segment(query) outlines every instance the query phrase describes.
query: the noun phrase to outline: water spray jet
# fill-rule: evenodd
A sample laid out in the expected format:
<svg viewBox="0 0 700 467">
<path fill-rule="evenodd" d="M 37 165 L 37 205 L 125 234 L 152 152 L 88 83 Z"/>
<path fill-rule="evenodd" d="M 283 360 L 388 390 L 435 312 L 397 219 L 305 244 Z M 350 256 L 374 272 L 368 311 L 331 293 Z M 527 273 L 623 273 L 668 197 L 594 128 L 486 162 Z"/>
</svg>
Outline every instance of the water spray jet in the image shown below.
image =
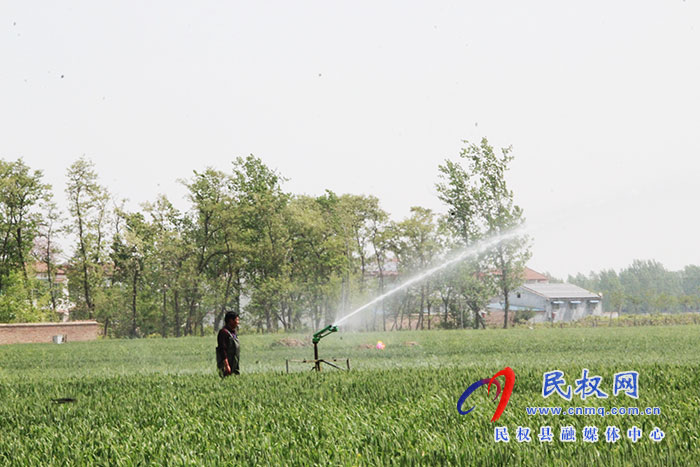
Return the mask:
<svg viewBox="0 0 700 467">
<path fill-rule="evenodd" d="M 459 262 L 467 258 L 484 252 L 506 240 L 524 234 L 525 228 L 523 226 L 481 241 L 469 247 L 462 250 L 456 255 L 440 264 L 410 278 L 394 288 L 377 297 L 335 321 L 333 325 L 337 326 L 349 318 L 372 305 L 381 301 L 397 292 L 422 280 L 451 265 Z"/>
<path fill-rule="evenodd" d="M 313 334 L 312 341 L 314 348 L 314 360 L 286 360 L 286 364 L 287 372 L 289 372 L 289 362 L 308 363 L 314 363 L 313 370 L 321 371 L 321 364 L 324 363 L 341 370 L 340 367 L 332 363 L 342 361 L 342 359 L 329 359 L 330 361 L 318 358 L 318 344 L 322 338 L 330 334 L 338 331 L 338 325 L 352 316 L 376 303 L 381 301 L 399 291 L 424 279 L 449 266 L 472 256 L 482 253 L 508 239 L 524 234 L 524 225 L 520 227 L 493 237 L 484 240 L 464 249 L 453 257 L 436 266 L 410 278 L 396 287 L 370 301 L 342 317 L 336 320 L 334 324 L 328 326 Z M 347 370 L 350 369 L 349 359 L 345 359 Z M 379 344 L 376 348 L 380 349 Z"/>
</svg>

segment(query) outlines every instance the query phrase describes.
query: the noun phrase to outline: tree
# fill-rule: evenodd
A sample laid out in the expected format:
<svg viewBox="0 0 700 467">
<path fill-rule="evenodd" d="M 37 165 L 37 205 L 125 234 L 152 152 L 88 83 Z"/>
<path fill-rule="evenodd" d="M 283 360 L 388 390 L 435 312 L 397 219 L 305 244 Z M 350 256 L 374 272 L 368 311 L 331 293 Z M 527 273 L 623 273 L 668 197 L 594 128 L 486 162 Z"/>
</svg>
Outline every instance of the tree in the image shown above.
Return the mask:
<svg viewBox="0 0 700 467">
<path fill-rule="evenodd" d="M 15 270 L 5 277 L 4 287 L 0 296 L 0 322 L 14 322 L 18 323 L 29 322 L 37 322 L 50 320 L 49 309 L 47 295 L 40 296 L 34 303 L 27 300 L 28 295 L 39 288 L 38 280 L 34 278 L 30 277 L 27 285 L 20 270 Z"/>
<path fill-rule="evenodd" d="M 392 234 L 392 226 L 387 212 L 380 208 L 378 199 L 374 197 L 369 197 L 371 201 L 366 212 L 369 230 L 368 236 L 377 269 L 378 286 L 376 294 L 380 296 L 384 294 L 385 278 L 385 267 L 388 257 L 390 243 L 390 238 Z M 382 316 L 382 329 L 386 331 L 386 313 L 384 300 L 377 304 L 374 310 L 372 328 L 376 330 L 376 323 L 377 307 L 381 310 Z"/>
<path fill-rule="evenodd" d="M 682 285 L 679 275 L 665 269 L 661 263 L 653 260 L 634 260 L 631 266 L 620 271 L 619 280 L 628 298 L 627 311 L 642 313 L 649 313 L 653 311 L 662 311 L 658 306 L 656 296 L 664 294 L 668 296 L 679 296 L 682 292 Z"/>
<path fill-rule="evenodd" d="M 625 293 L 618 276 L 614 269 L 601 271 L 598 276 L 599 280 L 599 288 L 593 288 L 589 289 L 592 290 L 603 293 L 603 309 L 607 308 L 610 313 L 610 317 L 612 317 L 612 311 L 615 310 L 619 314 L 621 311 L 625 301 Z"/>
<path fill-rule="evenodd" d="M 313 329 L 318 329 L 323 321 L 333 320 L 335 310 L 333 305 L 339 300 L 337 283 L 343 280 L 350 268 L 347 255 L 348 239 L 343 236 L 347 231 L 342 224 L 343 220 L 342 205 L 340 198 L 328 190 L 325 195 L 314 198 L 307 196 L 298 196 L 291 200 L 289 207 L 289 222 L 290 235 L 293 240 L 290 262 L 291 268 L 287 271 L 291 287 L 289 300 L 298 304 L 298 313 L 295 319 L 297 323 L 301 321 L 301 307 L 310 310 L 310 317 Z"/>
<path fill-rule="evenodd" d="M 89 319 L 93 319 L 95 310 L 94 295 L 94 290 L 101 282 L 104 272 L 101 268 L 103 264 L 103 245 L 105 237 L 105 224 L 108 194 L 105 188 L 99 185 L 93 162 L 85 158 L 81 157 L 68 168 L 67 175 L 68 181 L 66 191 L 69 202 L 69 211 L 73 221 L 69 226 L 69 231 L 77 237 L 77 244 L 71 264 L 71 279 L 69 283 L 72 289 L 74 302 L 78 311 L 86 312 Z"/>
<path fill-rule="evenodd" d="M 50 189 L 49 185 L 42 183 L 42 173 L 39 169 L 32 171 L 21 159 L 12 162 L 0 161 L 0 293 L 3 289 L 3 282 L 12 271 L 20 271 L 29 307 L 33 307 L 32 289 L 27 267 L 37 230 L 38 216 L 34 210 L 40 200 L 46 197 Z"/>
<path fill-rule="evenodd" d="M 442 327 L 449 328 L 454 327 L 463 328 L 469 324 L 469 319 L 465 320 L 465 310 L 471 314 L 471 325 L 476 329 L 485 327 L 485 322 L 482 314 L 488 303 L 498 292 L 495 282 L 495 276 L 492 271 L 493 267 L 488 260 L 488 255 L 482 254 L 472 256 L 440 272 L 437 277 L 437 287 L 443 308 Z M 452 215 L 441 216 L 438 225 L 439 241 L 441 249 L 446 252 L 453 252 L 460 249 L 459 245 L 464 244 L 452 226 Z M 449 322 L 450 313 L 453 317 L 454 325 Z"/>
<path fill-rule="evenodd" d="M 461 280 L 459 282 L 459 290 L 464 301 L 471 314 L 473 328 L 477 329 L 480 327 L 485 330 L 485 323 L 482 314 L 488 303 L 498 292 L 497 285 L 492 274 L 488 274 L 483 265 L 483 261 L 469 261 L 458 264 L 455 268 Z"/>
<path fill-rule="evenodd" d="M 514 203 L 513 192 L 508 189 L 505 176 L 509 164 L 512 160 L 511 147 L 501 149 L 500 154 L 496 153 L 485 137 L 478 145 L 464 141 L 467 146 L 460 151 L 460 157 L 466 161 L 466 167 L 457 162 L 448 160 L 439 167 L 441 182 L 436 185 L 439 195 L 439 199 L 448 205 L 450 215 L 449 222 L 455 234 L 460 237 L 464 246 L 469 246 L 482 239 L 496 237 L 511 231 L 523 223 L 522 209 Z M 495 270 L 497 285 L 504 299 L 504 328 L 508 326 L 509 303 L 509 293 L 523 281 L 523 268 L 530 255 L 529 248 L 529 240 L 525 235 L 502 240 L 490 251 L 490 261 Z"/>
<path fill-rule="evenodd" d="M 37 237 L 35 241 L 34 254 L 38 260 L 46 266 L 47 279 L 49 298 L 52 311 L 57 312 L 58 300 L 62 296 L 61 290 L 56 282 L 56 269 L 58 260 L 58 256 L 62 251 L 57 242 L 57 235 L 62 232 L 62 225 L 63 219 L 61 213 L 53 199 L 52 194 L 48 193 L 43 200 L 42 207 L 43 212 L 38 227 Z"/>
<path fill-rule="evenodd" d="M 246 250 L 241 234 L 240 225 L 240 212 L 235 200 L 227 188 L 218 205 L 217 213 L 214 218 L 214 225 L 219 227 L 214 237 L 215 251 L 205 268 L 205 274 L 209 281 L 213 297 L 212 304 L 215 310 L 214 323 L 215 328 L 218 328 L 223 319 L 226 309 L 231 308 L 240 313 L 241 309 L 241 300 L 244 286 L 243 282 Z"/>
<path fill-rule="evenodd" d="M 348 266 L 342 279 L 341 286 L 341 311 L 347 312 L 350 305 L 350 297 L 353 292 L 357 295 L 357 298 L 364 299 L 366 295 L 366 274 L 369 260 L 368 258 L 370 229 L 369 222 L 369 213 L 378 202 L 376 198 L 370 196 L 360 195 L 344 194 L 339 197 L 337 209 L 344 246 L 344 252 Z"/>
<path fill-rule="evenodd" d="M 188 196 L 193 205 L 188 221 L 185 225 L 186 248 L 190 250 L 185 259 L 183 266 L 188 273 L 185 277 L 189 285 L 185 290 L 185 299 L 187 304 L 188 312 L 185 328 L 185 334 L 193 334 L 198 326 L 203 335 L 202 319 L 208 310 L 201 308 L 204 303 L 209 285 L 207 281 L 211 276 L 212 262 L 225 253 L 221 237 L 225 236 L 226 226 L 222 221 L 229 188 L 229 177 L 224 173 L 212 168 L 208 168 L 202 172 L 195 171 L 193 179 L 184 183 L 189 191 Z"/>
<path fill-rule="evenodd" d="M 393 249 L 403 270 L 412 275 L 423 271 L 432 265 L 440 251 L 437 228 L 433 212 L 429 209 L 415 206 L 410 209 L 411 213 L 410 217 L 396 224 L 396 236 Z M 420 297 L 419 301 L 418 320 L 416 324 L 416 328 L 424 329 L 424 312 L 427 311 L 428 317 L 428 329 L 431 329 L 431 317 L 433 289 L 433 282 L 429 277 L 417 285 Z"/>
<path fill-rule="evenodd" d="M 273 286 L 284 284 L 283 278 L 292 253 L 291 240 L 288 229 L 288 205 L 291 195 L 283 191 L 281 185 L 284 180 L 278 173 L 265 165 L 260 159 L 251 155 L 246 158 L 236 158 L 229 185 L 239 213 L 241 239 L 247 252 L 247 259 L 245 267 L 246 278 L 252 289 L 249 307 L 254 313 L 253 318 L 268 331 L 276 329 L 279 323 L 286 327 L 281 308 L 283 306 L 279 289 Z"/>
<path fill-rule="evenodd" d="M 128 302 L 131 313 L 131 321 L 130 333 L 131 337 L 138 337 L 139 321 L 143 319 L 143 313 L 139 313 L 138 304 L 139 297 L 143 291 L 147 266 L 152 257 L 154 232 L 141 213 L 130 213 L 119 210 L 118 215 L 123 219 L 125 226 L 123 231 L 114 236 L 112 248 L 112 258 L 114 266 L 114 281 L 127 285 Z"/>
<path fill-rule="evenodd" d="M 153 231 L 153 259 L 149 273 L 151 281 L 160 294 L 161 310 L 160 335 L 167 338 L 171 333 L 179 337 L 181 332 L 181 320 L 179 304 L 181 293 L 181 278 L 183 265 L 189 253 L 183 234 L 183 216 L 164 195 L 160 195 L 154 203 L 146 203 L 143 210 L 151 216 L 151 224 Z M 172 309 L 168 304 L 172 303 Z"/>
<path fill-rule="evenodd" d="M 694 295 L 696 296 L 700 296 L 700 266 L 692 265 L 686 265 L 681 274 L 681 286 L 684 294 L 690 296 Z"/>
</svg>

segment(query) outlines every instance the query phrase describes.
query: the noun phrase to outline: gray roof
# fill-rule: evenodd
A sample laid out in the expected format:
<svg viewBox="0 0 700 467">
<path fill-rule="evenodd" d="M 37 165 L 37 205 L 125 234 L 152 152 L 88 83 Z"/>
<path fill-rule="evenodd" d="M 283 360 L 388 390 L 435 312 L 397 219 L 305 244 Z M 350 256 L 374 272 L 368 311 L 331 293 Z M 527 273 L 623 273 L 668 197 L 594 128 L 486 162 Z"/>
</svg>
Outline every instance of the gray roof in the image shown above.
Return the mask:
<svg viewBox="0 0 700 467">
<path fill-rule="evenodd" d="M 554 299 L 562 298 L 571 299 L 600 299 L 599 295 L 572 284 L 562 283 L 528 283 L 521 286 L 522 288 L 547 298 Z"/>
</svg>

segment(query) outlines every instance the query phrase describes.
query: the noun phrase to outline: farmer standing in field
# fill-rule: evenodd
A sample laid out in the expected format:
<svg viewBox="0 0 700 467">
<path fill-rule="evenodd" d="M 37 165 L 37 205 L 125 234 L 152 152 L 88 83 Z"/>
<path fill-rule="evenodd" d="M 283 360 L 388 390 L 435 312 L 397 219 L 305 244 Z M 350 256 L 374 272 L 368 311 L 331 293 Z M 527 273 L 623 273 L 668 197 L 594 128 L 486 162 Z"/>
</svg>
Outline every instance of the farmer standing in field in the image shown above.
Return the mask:
<svg viewBox="0 0 700 467">
<path fill-rule="evenodd" d="M 224 321 L 224 326 L 219 332 L 217 338 L 218 345 L 216 349 L 217 361 L 220 376 L 223 378 L 232 374 L 239 375 L 239 365 L 240 347 L 237 335 L 237 331 L 239 324 L 239 317 L 238 312 L 230 311 L 225 314 Z"/>
</svg>

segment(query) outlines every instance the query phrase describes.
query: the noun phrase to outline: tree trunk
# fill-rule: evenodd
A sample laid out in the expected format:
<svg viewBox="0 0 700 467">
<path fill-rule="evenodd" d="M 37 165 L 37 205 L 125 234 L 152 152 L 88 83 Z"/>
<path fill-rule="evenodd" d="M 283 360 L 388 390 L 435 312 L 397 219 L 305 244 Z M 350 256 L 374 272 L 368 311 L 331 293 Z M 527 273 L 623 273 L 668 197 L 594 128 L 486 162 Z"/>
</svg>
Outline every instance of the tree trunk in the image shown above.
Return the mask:
<svg viewBox="0 0 700 467">
<path fill-rule="evenodd" d="M 441 292 L 441 299 L 443 304 L 444 310 L 443 326 L 446 326 L 448 322 L 449 316 L 449 305 L 451 292 L 448 288 L 448 290 L 447 294 L 442 294 Z"/>
<path fill-rule="evenodd" d="M 194 316 L 195 298 L 190 296 L 187 300 L 187 316 L 185 324 L 185 335 L 192 335 L 194 326 Z"/>
<path fill-rule="evenodd" d="M 320 306 L 318 302 L 318 298 L 316 295 L 314 301 L 315 303 L 313 307 L 313 328 L 314 332 L 318 331 L 319 330 L 320 318 Z"/>
<path fill-rule="evenodd" d="M 425 287 L 421 285 L 421 297 L 419 314 L 418 321 L 416 328 L 417 330 L 420 325 L 420 329 L 423 330 L 424 328 L 424 319 L 425 297 Z"/>
<path fill-rule="evenodd" d="M 265 312 L 264 310 L 265 315 L 266 325 L 267 332 L 271 332 L 272 328 L 272 326 L 271 313 L 269 308 L 266 303 L 264 304 L 265 308 Z"/>
<path fill-rule="evenodd" d="M 137 337 L 137 331 L 136 333 L 137 323 L 136 324 L 137 317 L 137 309 L 136 305 L 137 299 L 137 289 L 138 275 L 138 271 L 134 272 L 132 287 L 132 330 L 132 337 Z"/>
<path fill-rule="evenodd" d="M 215 315 L 214 326 L 215 331 L 218 330 L 226 309 L 226 304 L 228 303 L 231 287 L 233 275 L 230 272 L 227 276 L 226 285 L 224 296 L 219 312 Z"/>
<path fill-rule="evenodd" d="M 387 315 L 386 311 L 382 306 L 382 326 L 383 324 L 382 330 L 385 331 L 386 331 L 386 315 Z"/>
<path fill-rule="evenodd" d="M 175 325 L 175 333 L 176 337 L 181 337 L 181 327 L 180 314 L 179 299 L 179 295 L 176 289 L 173 294 L 174 305 Z"/>
<path fill-rule="evenodd" d="M 88 264 L 87 266 L 88 257 L 85 244 L 83 228 L 83 222 L 82 215 L 79 204 L 79 191 L 76 196 L 76 216 L 78 220 L 78 232 L 83 272 L 83 286 L 86 304 L 89 319 L 93 319 L 93 307 L 90 295 L 90 291 L 88 275 Z"/>
<path fill-rule="evenodd" d="M 430 299 L 427 304 L 427 308 L 428 326 L 428 330 L 431 330 L 431 318 L 432 320 L 431 313 L 431 306 Z"/>
<path fill-rule="evenodd" d="M 0 247 L 0 258 L 2 259 L 2 263 L 1 265 L 4 271 L 7 266 L 6 262 L 7 263 L 9 259 L 8 250 L 9 252 L 8 244 L 11 240 L 11 228 L 8 228 L 4 233 L 3 241 Z M 0 274 L 0 290 L 3 290 L 3 281 L 2 283 L 3 274 Z"/>
<path fill-rule="evenodd" d="M 47 269 L 47 273 L 49 284 L 49 291 L 52 309 L 55 313 L 57 308 L 56 297 L 56 288 L 54 282 L 55 275 L 53 269 L 53 263 L 51 259 L 51 247 L 50 232 L 47 241 L 47 252 L 46 259 Z"/>
<path fill-rule="evenodd" d="M 162 329 L 161 334 L 163 338 L 167 337 L 167 290 L 164 286 L 163 289 L 162 293 L 163 297 L 162 306 Z"/>
<path fill-rule="evenodd" d="M 348 312 L 349 299 L 351 287 L 350 268 L 351 263 L 352 265 L 352 255 L 350 249 L 350 243 L 347 239 L 349 238 L 347 231 L 345 227 L 343 227 L 343 231 L 345 239 L 345 258 L 347 262 L 345 272 L 343 275 L 342 283 L 341 306 L 341 311 L 343 315 Z"/>
<path fill-rule="evenodd" d="M 508 326 L 509 303 L 509 290 L 506 288 L 504 288 L 504 324 L 503 328 L 506 329 Z"/>
<path fill-rule="evenodd" d="M 22 246 L 22 229 L 18 226 L 16 230 L 16 236 L 19 259 L 20 264 L 22 272 L 25 289 L 30 306 L 32 310 L 34 307 L 34 302 L 32 294 L 32 288 L 30 285 L 27 270 L 26 260 L 24 256 L 24 252 Z"/>
<path fill-rule="evenodd" d="M 240 305 L 241 297 L 241 284 L 240 269 L 236 269 L 235 294 L 236 292 L 235 299 L 235 305 L 236 309 L 235 311 L 240 314 L 241 312 L 241 303 Z"/>
</svg>

